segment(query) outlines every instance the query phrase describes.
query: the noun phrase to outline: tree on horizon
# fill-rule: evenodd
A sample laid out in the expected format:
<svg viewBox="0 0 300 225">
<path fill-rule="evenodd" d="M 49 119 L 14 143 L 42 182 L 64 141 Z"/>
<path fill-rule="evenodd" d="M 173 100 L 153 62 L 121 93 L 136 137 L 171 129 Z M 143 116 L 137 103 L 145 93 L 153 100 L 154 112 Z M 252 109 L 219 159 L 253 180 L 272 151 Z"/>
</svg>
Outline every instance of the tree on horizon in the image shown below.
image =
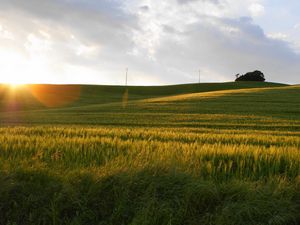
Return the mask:
<svg viewBox="0 0 300 225">
<path fill-rule="evenodd" d="M 263 82 L 265 81 L 265 77 L 263 73 L 261 71 L 257 70 L 254 70 L 256 71 L 246 73 L 246 74 L 238 76 L 236 74 L 236 80 L 234 81 L 256 81 Z"/>
</svg>

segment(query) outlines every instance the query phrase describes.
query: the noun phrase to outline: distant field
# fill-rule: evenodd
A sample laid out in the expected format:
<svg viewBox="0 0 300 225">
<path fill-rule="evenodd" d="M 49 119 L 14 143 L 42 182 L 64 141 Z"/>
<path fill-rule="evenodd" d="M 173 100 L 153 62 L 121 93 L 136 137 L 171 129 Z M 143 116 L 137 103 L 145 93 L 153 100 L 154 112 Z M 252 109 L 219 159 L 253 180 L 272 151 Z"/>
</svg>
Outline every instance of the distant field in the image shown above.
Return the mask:
<svg viewBox="0 0 300 225">
<path fill-rule="evenodd" d="M 152 86 L 148 87 L 138 86 L 131 86 L 127 87 L 121 86 L 103 86 L 81 85 L 28 85 L 18 90 L 12 90 L 8 87 L 4 85 L 0 85 L 0 110 L 2 111 L 13 110 L 22 110 L 45 109 L 51 107 L 60 107 L 81 106 L 85 105 L 109 103 L 122 101 L 127 96 L 127 100 L 133 100 L 182 94 L 203 92 L 223 90 L 228 90 L 246 88 L 269 87 L 276 87 L 285 86 L 284 84 L 270 83 L 246 82 L 231 82 L 227 83 L 192 84 L 190 84 L 167 86 Z"/>
<path fill-rule="evenodd" d="M 268 224 L 285 225 L 300 225 L 300 86 L 291 86 L 270 83 L 238 82 L 239 83 L 195 84 L 159 87 L 76 86 L 45 86 L 25 87 L 18 92 L 1 86 L 0 133 L 0 224 L 49 224 L 158 225 L 264 225 Z"/>
</svg>

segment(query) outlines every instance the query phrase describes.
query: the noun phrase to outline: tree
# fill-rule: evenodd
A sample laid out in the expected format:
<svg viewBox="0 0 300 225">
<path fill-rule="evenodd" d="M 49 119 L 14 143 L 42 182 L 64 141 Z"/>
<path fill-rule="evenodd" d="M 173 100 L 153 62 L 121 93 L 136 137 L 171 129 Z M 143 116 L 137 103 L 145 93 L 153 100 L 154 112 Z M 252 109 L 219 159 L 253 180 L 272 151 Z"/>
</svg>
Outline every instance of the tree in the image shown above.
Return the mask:
<svg viewBox="0 0 300 225">
<path fill-rule="evenodd" d="M 265 80 L 264 74 L 260 71 L 257 70 L 253 72 L 249 72 L 243 75 L 237 77 L 235 81 L 257 81 L 264 82 Z"/>
</svg>

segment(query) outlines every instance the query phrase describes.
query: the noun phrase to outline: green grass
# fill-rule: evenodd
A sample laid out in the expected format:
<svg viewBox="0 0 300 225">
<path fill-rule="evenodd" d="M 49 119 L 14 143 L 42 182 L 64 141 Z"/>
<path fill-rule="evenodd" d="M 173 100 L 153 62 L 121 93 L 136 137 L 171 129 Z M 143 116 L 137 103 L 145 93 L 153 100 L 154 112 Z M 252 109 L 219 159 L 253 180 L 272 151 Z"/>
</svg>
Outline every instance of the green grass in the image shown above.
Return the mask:
<svg viewBox="0 0 300 225">
<path fill-rule="evenodd" d="M 240 83 L 203 84 L 156 87 L 127 87 L 99 86 L 79 86 L 72 88 L 61 86 L 64 91 L 52 89 L 50 100 L 69 90 L 66 100 L 58 107 L 48 108 L 36 100 L 27 88 L 14 93 L 2 88 L 0 140 L 0 224 L 76 224 L 184 225 L 213 224 L 217 225 L 300 224 L 300 86 L 290 86 L 268 83 L 238 82 Z M 10 105 L 9 99 L 15 99 L 14 105 Z"/>
<path fill-rule="evenodd" d="M 65 99 L 65 105 L 60 105 L 60 107 L 67 106 L 81 106 L 86 105 L 119 102 L 124 98 L 124 94 L 128 93 L 128 100 L 146 99 L 146 98 L 166 96 L 190 93 L 206 92 L 210 91 L 238 89 L 247 88 L 270 87 L 276 87 L 285 86 L 285 84 L 253 82 L 231 82 L 227 83 L 218 83 L 196 84 L 190 84 L 167 86 L 151 86 L 147 87 L 139 86 L 131 86 L 127 87 L 121 86 L 104 86 L 82 85 L 28 85 L 17 90 L 10 90 L 10 88 L 4 85 L 0 85 L 0 110 L 3 111 L 19 111 L 48 108 L 35 97 L 35 93 L 48 98 L 51 97 L 54 99 Z M 7 107 L 12 105 L 14 107 Z"/>
</svg>

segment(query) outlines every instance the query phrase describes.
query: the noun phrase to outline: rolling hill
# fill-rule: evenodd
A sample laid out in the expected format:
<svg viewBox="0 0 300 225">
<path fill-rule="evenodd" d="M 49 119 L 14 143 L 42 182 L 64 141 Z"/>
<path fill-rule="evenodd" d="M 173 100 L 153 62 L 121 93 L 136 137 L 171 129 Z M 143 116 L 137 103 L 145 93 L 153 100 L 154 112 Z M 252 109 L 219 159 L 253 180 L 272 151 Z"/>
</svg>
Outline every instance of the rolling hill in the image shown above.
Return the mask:
<svg viewBox="0 0 300 225">
<path fill-rule="evenodd" d="M 12 110 L 0 113 L 0 119 L 3 124 L 74 124 L 140 126 L 150 125 L 155 126 L 196 126 L 219 126 L 224 127 L 229 126 L 256 126 L 257 128 L 267 126 L 267 120 L 271 121 L 274 127 L 288 126 L 292 129 L 298 129 L 300 113 L 299 101 L 300 97 L 299 86 L 290 86 L 270 83 L 240 82 L 238 83 L 210 84 L 195 84 L 160 87 L 131 87 L 101 86 L 39 86 L 44 90 L 52 90 L 40 101 L 32 96 L 28 88 L 21 90 L 17 99 L 18 110 Z M 58 107 L 47 107 L 48 103 L 58 101 Z M 80 90 L 80 95 L 75 91 Z M 266 121 L 261 123 L 257 121 Z M 42 104 L 43 100 L 46 104 Z"/>
<path fill-rule="evenodd" d="M 123 100 L 125 96 L 127 101 L 134 100 L 182 94 L 191 93 L 208 92 L 220 90 L 227 90 L 251 88 L 266 87 L 275 87 L 286 86 L 283 84 L 255 82 L 231 82 L 227 83 L 188 84 L 168 86 L 127 86 L 129 87 L 119 86 L 83 85 L 27 85 L 17 89 L 13 89 L 6 85 L 0 85 L 0 111 L 19 111 L 48 108 L 66 107 L 108 103 L 124 101 Z"/>
<path fill-rule="evenodd" d="M 154 87 L 134 87 L 67 85 L 60 86 L 44 85 L 31 85 L 18 90 L 1 87 L 0 138 L 0 224 L 49 225 L 82 225 L 86 224 L 95 225 L 199 225 L 259 225 L 300 225 L 300 85 L 292 86 L 268 83 L 239 83 L 200 84 Z"/>
</svg>

